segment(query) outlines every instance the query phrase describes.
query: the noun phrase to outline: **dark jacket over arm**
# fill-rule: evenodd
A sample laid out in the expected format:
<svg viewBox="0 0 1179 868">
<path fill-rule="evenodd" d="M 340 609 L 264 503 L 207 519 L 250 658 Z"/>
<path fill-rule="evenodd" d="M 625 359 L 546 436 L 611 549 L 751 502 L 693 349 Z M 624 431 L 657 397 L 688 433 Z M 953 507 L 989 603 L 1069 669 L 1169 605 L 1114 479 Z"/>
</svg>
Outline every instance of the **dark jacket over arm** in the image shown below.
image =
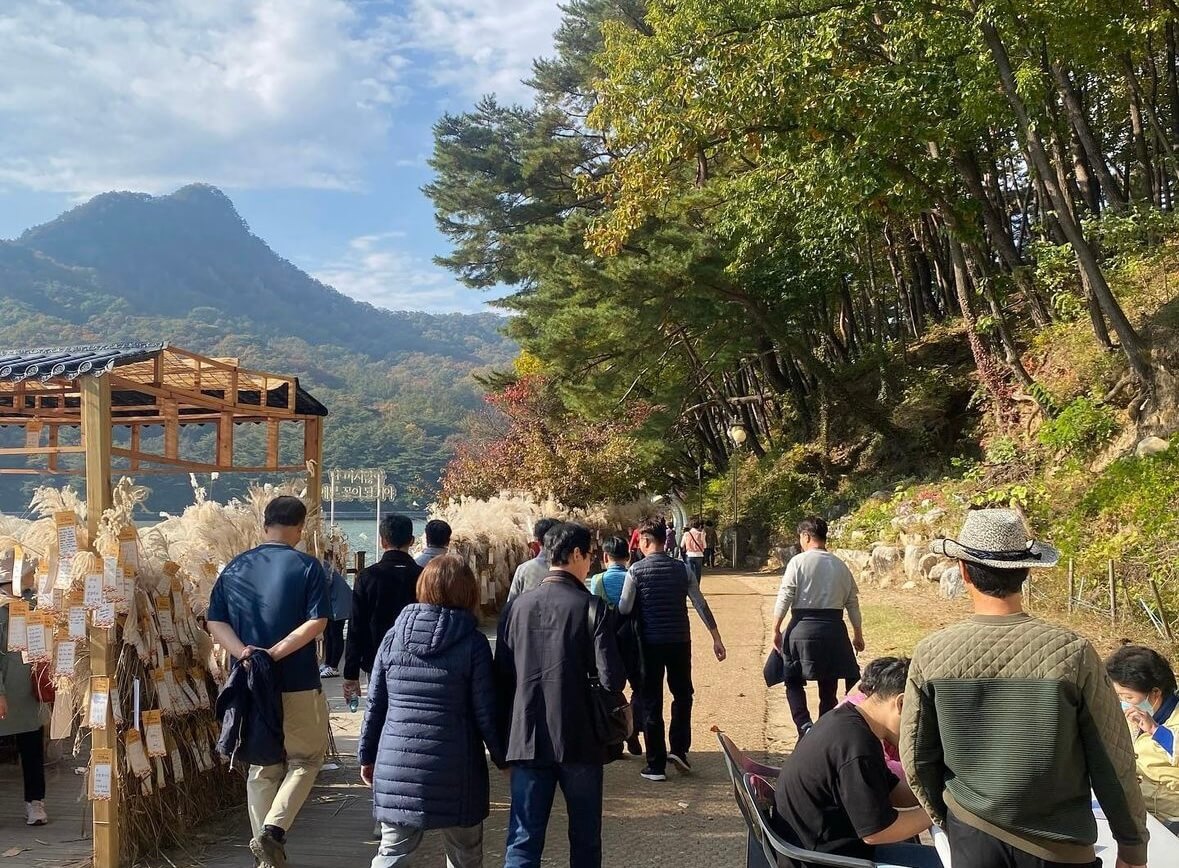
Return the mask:
<svg viewBox="0 0 1179 868">
<path fill-rule="evenodd" d="M 596 664 L 601 683 L 610 690 L 621 690 L 626 678 L 617 645 L 615 624 L 603 605 L 572 575 L 558 571 L 551 574 L 538 588 L 517 598 L 505 610 L 500 622 L 495 661 L 500 700 L 499 714 L 507 737 L 507 761 L 604 764 L 609 754 L 595 739 L 590 722 L 588 674 Z M 602 606 L 593 637 L 589 633 L 588 606 Z"/>
</svg>

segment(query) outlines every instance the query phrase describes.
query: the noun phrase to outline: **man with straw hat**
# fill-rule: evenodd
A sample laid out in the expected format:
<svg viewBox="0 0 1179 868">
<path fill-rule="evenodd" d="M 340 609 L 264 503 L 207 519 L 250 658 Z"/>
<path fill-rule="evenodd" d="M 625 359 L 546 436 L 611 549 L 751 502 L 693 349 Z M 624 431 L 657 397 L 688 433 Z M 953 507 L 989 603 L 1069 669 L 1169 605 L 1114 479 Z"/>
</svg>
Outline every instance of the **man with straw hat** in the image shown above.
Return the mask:
<svg viewBox="0 0 1179 868">
<path fill-rule="evenodd" d="M 1117 868 L 1147 864 L 1146 812 L 1136 778 L 1134 752 L 1119 701 L 1094 646 L 1073 632 L 1031 617 L 1022 608 L 1022 588 L 1030 569 L 1056 566 L 1060 555 L 1053 547 L 1030 539 L 1021 516 L 1011 509 L 971 511 L 957 539 L 934 540 L 931 550 L 957 560 L 976 614 L 969 620 L 937 632 L 919 643 L 913 656 L 903 710 L 901 755 L 911 786 L 926 810 L 947 831 L 954 868 L 1045 868 L 1049 866 L 1100 865 L 1094 850 L 1097 830 L 1090 791 L 1097 795 L 1118 845 Z"/>
</svg>

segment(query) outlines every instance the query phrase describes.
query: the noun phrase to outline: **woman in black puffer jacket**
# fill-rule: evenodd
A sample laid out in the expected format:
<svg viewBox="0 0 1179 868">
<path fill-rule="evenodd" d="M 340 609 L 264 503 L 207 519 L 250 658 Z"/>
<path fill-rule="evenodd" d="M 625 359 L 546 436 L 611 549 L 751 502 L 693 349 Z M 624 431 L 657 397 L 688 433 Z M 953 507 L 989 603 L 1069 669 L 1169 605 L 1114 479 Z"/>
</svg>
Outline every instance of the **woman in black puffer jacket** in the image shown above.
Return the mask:
<svg viewBox="0 0 1179 868">
<path fill-rule="evenodd" d="M 368 706 L 360 734 L 359 751 L 362 779 L 374 788 L 374 816 L 382 825 L 382 841 L 371 868 L 391 868 L 408 864 L 428 830 L 441 830 L 449 864 L 458 868 L 482 867 L 482 825 L 489 812 L 489 781 L 484 744 L 496 764 L 502 766 L 504 750 L 496 722 L 490 643 L 479 630 L 475 611 L 480 597 L 475 577 L 465 563 L 453 556 L 441 556 L 430 562 L 417 581 L 417 603 L 406 607 L 382 641 L 370 680 Z"/>
</svg>

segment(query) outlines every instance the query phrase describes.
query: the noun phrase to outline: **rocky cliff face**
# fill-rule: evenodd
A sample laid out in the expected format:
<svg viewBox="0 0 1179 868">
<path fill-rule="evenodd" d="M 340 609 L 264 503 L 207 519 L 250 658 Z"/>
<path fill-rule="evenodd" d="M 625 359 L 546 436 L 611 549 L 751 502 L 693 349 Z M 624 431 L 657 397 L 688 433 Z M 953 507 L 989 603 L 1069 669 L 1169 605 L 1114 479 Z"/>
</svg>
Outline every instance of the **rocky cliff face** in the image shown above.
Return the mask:
<svg viewBox="0 0 1179 868">
<path fill-rule="evenodd" d="M 907 588 L 926 582 L 939 582 L 941 593 L 947 596 L 957 596 L 965 592 L 960 579 L 954 580 L 957 575 L 956 562 L 931 552 L 929 546 L 932 539 L 953 535 L 946 510 L 936 507 L 914 507 L 902 505 L 891 522 L 886 538 L 867 542 L 863 546 L 834 547 L 831 551 L 848 565 L 859 583 L 885 587 L 900 585 Z M 843 541 L 853 544 L 858 543 L 854 532 Z M 833 529 L 833 536 L 841 538 L 837 522 Z"/>
</svg>

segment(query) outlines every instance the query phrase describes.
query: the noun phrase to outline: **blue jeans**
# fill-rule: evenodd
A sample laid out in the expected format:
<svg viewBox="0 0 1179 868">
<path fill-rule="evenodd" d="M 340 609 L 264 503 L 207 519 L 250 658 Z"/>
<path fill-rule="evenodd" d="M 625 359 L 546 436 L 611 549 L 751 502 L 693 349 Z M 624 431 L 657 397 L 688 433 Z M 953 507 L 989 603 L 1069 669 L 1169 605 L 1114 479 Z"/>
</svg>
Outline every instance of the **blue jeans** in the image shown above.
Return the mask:
<svg viewBox="0 0 1179 868">
<path fill-rule="evenodd" d="M 903 866 L 903 868 L 943 868 L 942 863 L 935 848 L 918 844 L 903 843 L 876 846 L 873 859 L 879 866 Z"/>
<path fill-rule="evenodd" d="M 514 764 L 511 769 L 511 803 L 504 868 L 539 868 L 545 844 L 546 831 L 558 785 L 564 795 L 569 820 L 570 868 L 602 868 L 601 828 L 602 824 L 603 770 L 602 765 L 570 764 L 548 764 L 526 765 Z"/>
</svg>

